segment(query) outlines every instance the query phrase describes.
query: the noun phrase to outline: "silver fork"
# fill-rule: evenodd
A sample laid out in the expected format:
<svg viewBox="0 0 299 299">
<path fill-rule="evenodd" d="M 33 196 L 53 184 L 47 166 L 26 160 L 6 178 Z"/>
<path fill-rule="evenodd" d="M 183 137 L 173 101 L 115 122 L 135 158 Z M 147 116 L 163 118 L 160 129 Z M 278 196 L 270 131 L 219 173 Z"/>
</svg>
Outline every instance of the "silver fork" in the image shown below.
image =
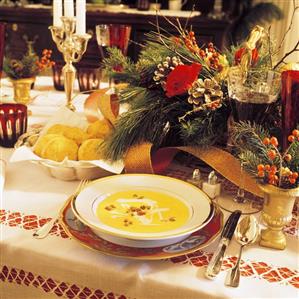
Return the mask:
<svg viewBox="0 0 299 299">
<path fill-rule="evenodd" d="M 33 237 L 37 239 L 42 239 L 46 237 L 49 233 L 57 220 L 58 220 L 61 208 L 57 213 L 56 217 L 54 217 L 48 222 L 44 225 L 38 229 L 33 233 Z M 76 197 L 86 186 L 89 182 L 89 180 L 81 180 L 75 191 L 71 196 L 72 197 Z M 65 206 L 65 201 L 64 204 Z"/>
</svg>

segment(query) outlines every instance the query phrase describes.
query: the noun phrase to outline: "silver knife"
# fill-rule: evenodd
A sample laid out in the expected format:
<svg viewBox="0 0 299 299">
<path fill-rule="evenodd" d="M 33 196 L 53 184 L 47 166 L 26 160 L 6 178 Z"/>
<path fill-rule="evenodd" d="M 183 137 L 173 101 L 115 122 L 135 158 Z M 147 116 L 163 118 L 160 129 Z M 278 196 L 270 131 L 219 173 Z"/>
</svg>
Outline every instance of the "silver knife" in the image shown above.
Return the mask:
<svg viewBox="0 0 299 299">
<path fill-rule="evenodd" d="M 241 211 L 237 210 L 230 215 L 225 224 L 222 232 L 220 242 L 210 261 L 206 270 L 205 275 L 207 278 L 212 279 L 216 277 L 216 276 L 220 271 L 222 264 L 223 259 L 226 249 L 227 248 L 236 228 L 239 219 L 241 215 Z"/>
</svg>

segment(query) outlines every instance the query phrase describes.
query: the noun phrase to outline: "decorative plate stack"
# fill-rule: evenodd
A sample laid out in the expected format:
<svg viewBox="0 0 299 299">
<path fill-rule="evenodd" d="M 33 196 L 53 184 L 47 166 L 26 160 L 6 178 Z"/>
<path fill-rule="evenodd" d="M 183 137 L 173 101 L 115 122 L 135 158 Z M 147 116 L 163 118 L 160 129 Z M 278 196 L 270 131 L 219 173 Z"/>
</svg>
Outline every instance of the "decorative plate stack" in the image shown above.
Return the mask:
<svg viewBox="0 0 299 299">
<path fill-rule="evenodd" d="M 102 178 L 91 183 L 84 189 L 64 209 L 61 216 L 62 223 L 70 235 L 85 245 L 105 253 L 133 258 L 156 259 L 179 255 L 204 247 L 219 234 L 222 226 L 222 214 L 202 191 L 194 186 L 177 179 L 158 175 L 140 174 L 125 174 Z"/>
</svg>

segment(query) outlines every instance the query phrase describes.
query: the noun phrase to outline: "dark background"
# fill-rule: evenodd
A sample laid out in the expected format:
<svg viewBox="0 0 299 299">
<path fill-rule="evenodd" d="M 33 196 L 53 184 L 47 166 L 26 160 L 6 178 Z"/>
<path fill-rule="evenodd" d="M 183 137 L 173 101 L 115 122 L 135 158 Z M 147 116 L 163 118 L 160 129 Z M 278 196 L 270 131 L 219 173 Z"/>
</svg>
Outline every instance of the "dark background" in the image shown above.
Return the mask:
<svg viewBox="0 0 299 299">
<path fill-rule="evenodd" d="M 195 11 L 201 11 L 204 15 L 207 14 L 212 11 L 214 3 L 214 0 L 188 0 L 186 4 L 187 5 L 184 5 L 182 9 L 185 10 L 192 10 L 194 6 Z M 237 15 L 238 6 L 238 0 L 222 0 L 223 7 L 223 11 L 227 12 L 230 15 Z M 35 4 L 42 3 L 40 4 L 48 5 L 52 5 L 53 0 L 28 0 L 28 3 Z M 128 5 L 131 7 L 136 7 L 137 0 L 117 0 L 126 5 Z M 159 0 L 156 2 L 161 3 L 161 8 L 163 9 L 167 9 L 168 7 L 168 0 Z M 16 5 L 20 5 L 21 0 L 12 0 Z M 150 2 L 154 3 L 157 1 L 155 0 L 147 0 Z M 92 3 L 92 0 L 87 0 L 87 3 Z M 114 1 L 112 0 L 104 0 L 106 1 L 110 1 L 110 3 Z"/>
</svg>

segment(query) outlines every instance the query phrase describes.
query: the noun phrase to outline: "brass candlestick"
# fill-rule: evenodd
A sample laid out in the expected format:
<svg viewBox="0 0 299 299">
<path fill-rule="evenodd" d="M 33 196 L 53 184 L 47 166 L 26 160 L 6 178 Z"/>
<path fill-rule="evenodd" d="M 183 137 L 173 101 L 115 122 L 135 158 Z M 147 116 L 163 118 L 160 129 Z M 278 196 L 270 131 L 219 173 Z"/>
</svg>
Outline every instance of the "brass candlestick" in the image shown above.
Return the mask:
<svg viewBox="0 0 299 299">
<path fill-rule="evenodd" d="M 73 87 L 75 79 L 76 71 L 75 67 L 73 66 L 73 62 L 77 62 L 80 61 L 87 48 L 88 41 L 91 37 L 91 35 L 87 34 L 82 35 L 74 34 L 75 30 L 76 19 L 71 17 L 61 17 L 62 23 L 62 27 L 54 26 L 49 27 L 53 39 L 56 44 L 58 49 L 63 55 L 65 63 L 66 63 L 62 70 L 64 75 L 64 86 L 66 94 L 67 99 L 67 103 L 66 105 L 70 110 L 75 111 L 75 107 L 72 103 L 72 99 Z"/>
</svg>

